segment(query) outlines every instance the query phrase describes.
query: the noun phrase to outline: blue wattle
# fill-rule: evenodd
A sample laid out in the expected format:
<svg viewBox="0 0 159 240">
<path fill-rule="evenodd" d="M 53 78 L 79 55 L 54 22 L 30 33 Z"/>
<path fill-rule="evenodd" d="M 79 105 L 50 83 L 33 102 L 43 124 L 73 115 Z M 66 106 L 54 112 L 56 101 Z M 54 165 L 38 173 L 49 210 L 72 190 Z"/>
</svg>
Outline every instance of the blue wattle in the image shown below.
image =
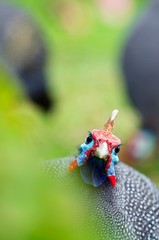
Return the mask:
<svg viewBox="0 0 159 240">
<path fill-rule="evenodd" d="M 97 187 L 103 183 L 106 179 L 105 165 L 105 161 L 102 159 L 98 158 L 94 156 L 95 157 L 90 157 L 88 161 L 83 165 L 80 168 L 81 176 L 85 183 L 92 185 L 95 187 Z"/>
</svg>

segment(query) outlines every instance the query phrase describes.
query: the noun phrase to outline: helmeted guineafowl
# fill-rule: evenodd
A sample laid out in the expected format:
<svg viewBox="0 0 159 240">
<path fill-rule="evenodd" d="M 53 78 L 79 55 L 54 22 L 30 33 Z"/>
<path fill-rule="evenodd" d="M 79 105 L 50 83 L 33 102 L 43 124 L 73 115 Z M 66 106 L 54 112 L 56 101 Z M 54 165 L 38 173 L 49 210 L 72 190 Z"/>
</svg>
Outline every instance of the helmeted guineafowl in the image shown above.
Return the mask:
<svg viewBox="0 0 159 240">
<path fill-rule="evenodd" d="M 74 174 L 75 175 L 68 174 L 67 169 L 68 166 L 73 159 L 73 157 L 68 157 L 68 158 L 46 161 L 44 165 L 51 177 L 59 179 L 64 185 L 67 180 L 72 181 L 73 189 L 72 191 L 80 191 L 81 196 L 84 196 L 85 203 L 89 210 L 87 221 L 88 227 L 89 229 L 89 222 L 95 221 L 94 230 L 99 233 L 99 239 L 102 240 L 108 239 L 133 240 L 159 240 L 159 190 L 147 177 L 130 167 L 122 163 L 117 164 L 115 167 L 117 183 L 116 187 L 114 189 L 107 179 L 101 186 L 95 188 L 89 185 L 83 186 L 83 181 L 76 185 L 75 176 L 80 174 L 78 168 Z M 94 231 L 91 228 L 90 231 Z"/>
<path fill-rule="evenodd" d="M 0 6 L 0 57 L 1 61 L 7 68 L 11 73 L 15 74 L 22 86 L 26 94 L 27 94 L 31 101 L 38 105 L 46 111 L 50 109 L 53 103 L 53 99 L 50 98 L 47 85 L 47 81 L 45 73 L 45 69 L 47 53 L 44 43 L 41 36 L 42 36 L 36 24 L 30 16 L 22 9 L 17 7 L 10 4 L 1 3 Z"/>
<path fill-rule="evenodd" d="M 89 229 L 89 224 L 93 222 L 94 223 L 93 228 L 90 228 L 90 232 L 95 230 L 101 240 L 109 239 L 130 240 L 159 240 L 159 190 L 147 177 L 130 167 L 122 163 L 118 163 L 118 156 L 120 140 L 111 133 L 114 123 L 115 116 L 117 112 L 115 110 L 102 131 L 96 129 L 90 132 L 84 143 L 80 146 L 78 155 L 75 160 L 71 157 L 44 162 L 44 168 L 54 179 L 58 179 L 63 184 L 65 184 L 67 180 L 72 182 L 72 191 L 79 192 L 85 204 L 89 210 L 86 222 Z M 77 175 L 81 175 L 83 180 L 78 183 L 75 180 Z M 114 176 L 115 184 L 113 180 L 108 176 Z M 69 173 L 67 169 L 71 171 L 76 168 L 77 169 Z"/>
<path fill-rule="evenodd" d="M 128 149 L 126 158 L 139 159 L 149 158 L 155 151 L 157 145 L 157 141 L 159 137 L 159 96 L 158 92 L 159 86 L 159 69 L 158 65 L 159 61 L 159 0 L 150 1 L 150 2 L 144 11 L 139 18 L 129 37 L 124 50 L 122 67 L 123 69 L 124 77 L 129 96 L 132 102 L 132 103 L 141 114 L 142 119 L 141 128 L 139 132 L 128 142 Z"/>
</svg>

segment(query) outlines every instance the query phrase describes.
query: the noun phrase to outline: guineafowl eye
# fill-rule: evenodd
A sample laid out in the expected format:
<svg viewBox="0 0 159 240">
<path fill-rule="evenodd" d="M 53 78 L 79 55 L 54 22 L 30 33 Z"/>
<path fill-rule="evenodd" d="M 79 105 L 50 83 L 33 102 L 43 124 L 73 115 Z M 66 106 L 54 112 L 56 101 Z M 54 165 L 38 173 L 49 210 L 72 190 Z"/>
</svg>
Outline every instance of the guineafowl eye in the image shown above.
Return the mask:
<svg viewBox="0 0 159 240">
<path fill-rule="evenodd" d="M 115 152 L 116 154 L 119 153 L 120 149 L 120 145 L 115 148 Z"/>
<path fill-rule="evenodd" d="M 92 142 L 93 138 L 91 132 L 86 139 L 85 142 L 85 144 L 88 144 Z"/>
</svg>

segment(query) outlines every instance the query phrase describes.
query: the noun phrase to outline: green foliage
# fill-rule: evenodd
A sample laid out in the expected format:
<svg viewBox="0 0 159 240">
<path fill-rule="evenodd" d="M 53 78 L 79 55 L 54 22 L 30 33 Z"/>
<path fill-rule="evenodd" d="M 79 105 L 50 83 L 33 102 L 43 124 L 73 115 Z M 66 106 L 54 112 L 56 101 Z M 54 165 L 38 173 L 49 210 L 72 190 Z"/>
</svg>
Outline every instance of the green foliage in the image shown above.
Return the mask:
<svg viewBox="0 0 159 240">
<path fill-rule="evenodd" d="M 91 1 L 81 2 L 86 5 L 86 17 L 88 12 L 90 24 L 87 29 L 80 35 L 70 33 L 65 27 L 62 22 L 57 7 L 58 1 L 52 1 L 14 0 L 13 2 L 27 9 L 40 26 L 49 51 L 49 59 L 47 71 L 49 79 L 50 88 L 53 93 L 55 88 L 57 100 L 57 106 L 55 112 L 45 115 L 28 101 L 22 93 L 20 88 L 13 77 L 3 69 L 0 69 L 0 87 L 1 91 L 0 112 L 0 131 L 1 135 L 0 146 L 0 157 L 1 161 L 0 168 L 0 239 L 28 239 L 52 239 L 56 240 L 65 239 L 87 239 L 87 228 L 84 226 L 85 231 L 81 230 L 80 235 L 76 237 L 76 232 L 78 227 L 77 223 L 81 221 L 81 215 L 75 217 L 71 205 L 79 199 L 69 192 L 68 197 L 66 191 L 62 186 L 58 188 L 41 173 L 40 164 L 42 160 L 69 155 L 76 153 L 76 148 L 83 140 L 89 130 L 102 127 L 113 108 L 118 108 L 120 112 L 116 125 L 115 133 L 120 136 L 123 142 L 136 128 L 139 121 L 139 116 L 135 114 L 126 95 L 117 61 L 120 52 L 127 27 L 131 23 L 134 12 L 133 8 L 123 22 L 112 26 L 108 23 L 102 22 L 96 13 L 96 10 Z"/>
</svg>

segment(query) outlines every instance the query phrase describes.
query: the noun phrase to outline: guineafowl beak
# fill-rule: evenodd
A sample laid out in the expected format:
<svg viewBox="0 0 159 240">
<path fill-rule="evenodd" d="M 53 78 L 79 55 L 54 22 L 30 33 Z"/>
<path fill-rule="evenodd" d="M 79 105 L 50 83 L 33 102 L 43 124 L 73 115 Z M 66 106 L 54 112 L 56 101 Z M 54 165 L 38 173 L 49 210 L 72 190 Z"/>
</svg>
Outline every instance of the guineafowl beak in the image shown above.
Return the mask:
<svg viewBox="0 0 159 240">
<path fill-rule="evenodd" d="M 107 159 L 105 158 L 109 155 L 108 146 L 106 142 L 102 142 L 104 143 L 100 144 L 99 148 L 98 146 L 95 152 L 95 156 L 98 157 L 102 159 Z"/>
</svg>

